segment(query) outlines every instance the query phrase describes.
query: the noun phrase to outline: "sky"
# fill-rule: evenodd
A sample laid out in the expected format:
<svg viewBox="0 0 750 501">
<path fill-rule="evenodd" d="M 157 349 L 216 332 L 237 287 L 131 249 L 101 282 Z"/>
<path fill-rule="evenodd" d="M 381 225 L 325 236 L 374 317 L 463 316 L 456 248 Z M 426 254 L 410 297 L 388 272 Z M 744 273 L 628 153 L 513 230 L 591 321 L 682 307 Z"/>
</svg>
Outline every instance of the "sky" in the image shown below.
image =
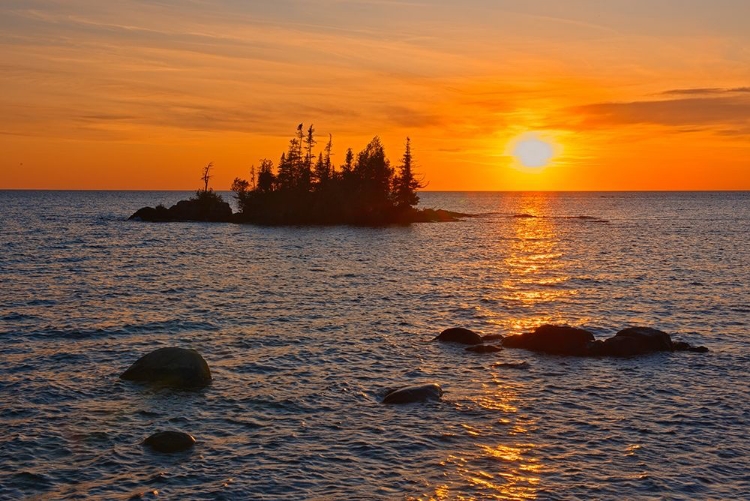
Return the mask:
<svg viewBox="0 0 750 501">
<path fill-rule="evenodd" d="M 313 124 L 323 144 L 331 133 L 335 163 L 342 164 L 346 147 L 359 152 L 375 134 L 381 137 L 393 164 L 398 165 L 408 135 L 419 173 L 430 190 L 749 190 L 750 182 L 750 2 L 744 0 L 468 0 L 457 1 L 343 0 L 118 0 L 3 0 L 0 4 L 0 189 L 198 189 L 203 165 L 214 162 L 213 188 L 226 191 L 235 177 L 248 177 L 250 167 L 264 157 L 277 161 L 299 123 Z M 518 139 L 532 136 L 550 144 L 556 154 L 545 168 L 525 168 L 512 153 Z"/>
</svg>

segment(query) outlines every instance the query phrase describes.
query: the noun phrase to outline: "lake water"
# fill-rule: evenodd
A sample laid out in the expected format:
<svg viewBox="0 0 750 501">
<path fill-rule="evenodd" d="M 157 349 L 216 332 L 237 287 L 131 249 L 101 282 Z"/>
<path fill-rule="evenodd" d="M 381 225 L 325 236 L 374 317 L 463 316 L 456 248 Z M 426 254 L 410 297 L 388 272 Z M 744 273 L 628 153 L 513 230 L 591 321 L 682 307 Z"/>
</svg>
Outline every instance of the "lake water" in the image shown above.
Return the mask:
<svg viewBox="0 0 750 501">
<path fill-rule="evenodd" d="M 140 206 L 174 203 L 188 194 L 175 192 L 2 192 L 0 196 L 0 497 L 4 499 L 176 499 L 746 499 L 750 490 L 750 193 L 423 193 L 422 205 L 485 215 L 461 222 L 374 229 L 345 227 L 281 228 L 195 223 L 149 224 L 125 220 Z M 656 327 L 690 343 L 708 346 L 710 353 L 665 353 L 633 359 L 582 359 L 547 356 L 509 348 L 499 354 L 471 355 L 461 347 L 428 342 L 444 328 L 460 325 L 487 334 L 519 334 L 545 322 L 581 326 L 604 338 L 631 324 Z M 162 346 L 192 347 L 204 354 L 215 379 L 207 389 L 192 392 L 157 389 L 119 380 L 118 375 L 140 356 Z M 441 402 L 389 407 L 379 403 L 387 387 L 437 381 L 446 392 Z M 196 437 L 196 447 L 189 453 L 164 455 L 145 450 L 140 441 L 163 428 L 186 431 Z M 502 364 L 527 361 L 525 370 Z"/>
</svg>

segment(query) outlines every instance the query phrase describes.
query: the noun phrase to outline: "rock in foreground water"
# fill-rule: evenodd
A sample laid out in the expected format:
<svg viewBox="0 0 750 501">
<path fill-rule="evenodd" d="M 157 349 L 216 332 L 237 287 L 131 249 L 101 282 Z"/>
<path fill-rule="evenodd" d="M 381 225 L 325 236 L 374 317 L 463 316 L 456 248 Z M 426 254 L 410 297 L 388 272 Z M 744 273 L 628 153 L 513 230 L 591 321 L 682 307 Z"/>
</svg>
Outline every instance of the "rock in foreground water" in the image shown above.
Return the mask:
<svg viewBox="0 0 750 501">
<path fill-rule="evenodd" d="M 417 386 L 413 386 L 405 387 L 393 390 L 386 394 L 383 400 L 383 404 L 404 404 L 409 403 L 439 400 L 444 392 L 438 384 L 433 383 Z"/>
<path fill-rule="evenodd" d="M 483 343 L 483 338 L 475 332 L 465 328 L 450 328 L 445 330 L 434 339 L 443 342 L 451 342 L 470 345 L 477 345 Z"/>
<path fill-rule="evenodd" d="M 140 358 L 123 373 L 120 378 L 126 380 L 161 384 L 178 388 L 200 388 L 210 383 L 212 378 L 208 364 L 196 350 L 172 347 L 158 349 Z"/>
<path fill-rule="evenodd" d="M 185 451 L 193 447 L 195 443 L 195 439 L 187 433 L 175 431 L 163 431 L 154 434 L 145 439 L 143 443 L 156 451 L 166 453 L 172 453 Z"/>
<path fill-rule="evenodd" d="M 542 325 L 533 332 L 517 335 L 507 336 L 503 341 L 503 346 L 511 348 L 522 348 L 537 352 L 564 355 L 586 355 L 588 344 L 595 340 L 592 333 L 583 329 L 566 326 Z"/>
</svg>

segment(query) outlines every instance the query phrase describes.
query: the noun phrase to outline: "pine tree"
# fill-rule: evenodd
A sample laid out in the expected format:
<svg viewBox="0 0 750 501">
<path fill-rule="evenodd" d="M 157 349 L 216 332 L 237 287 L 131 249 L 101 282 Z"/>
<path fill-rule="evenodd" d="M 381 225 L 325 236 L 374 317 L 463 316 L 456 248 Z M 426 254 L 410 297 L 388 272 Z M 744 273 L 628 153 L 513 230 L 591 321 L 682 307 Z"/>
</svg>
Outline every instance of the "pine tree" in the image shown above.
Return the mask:
<svg viewBox="0 0 750 501">
<path fill-rule="evenodd" d="M 278 166 L 278 174 L 277 178 L 279 191 L 289 191 L 292 189 L 294 182 L 294 163 L 289 159 L 285 153 L 282 153 Z M 292 147 L 290 145 L 290 151 L 292 151 Z"/>
<path fill-rule="evenodd" d="M 396 205 L 399 209 L 403 209 L 416 206 L 419 202 L 419 198 L 416 191 L 423 186 L 415 177 L 412 169 L 413 165 L 413 161 L 410 143 L 410 138 L 407 137 L 405 151 L 400 168 L 399 174 L 396 178 L 394 184 L 394 198 Z"/>
<path fill-rule="evenodd" d="M 274 190 L 276 183 L 276 177 L 273 173 L 273 161 L 266 159 L 262 159 L 258 170 L 257 183 L 257 190 L 264 193 L 270 192 Z"/>
<path fill-rule="evenodd" d="M 354 175 L 362 201 L 368 206 L 367 211 L 382 210 L 386 205 L 390 205 L 391 184 L 393 173 L 379 137 L 375 136 L 365 148 L 357 155 L 357 162 L 353 171 Z"/>
<path fill-rule="evenodd" d="M 330 180 L 330 172 L 321 152 L 317 160 L 314 170 L 314 175 L 317 189 L 321 189 L 327 186 Z"/>
</svg>

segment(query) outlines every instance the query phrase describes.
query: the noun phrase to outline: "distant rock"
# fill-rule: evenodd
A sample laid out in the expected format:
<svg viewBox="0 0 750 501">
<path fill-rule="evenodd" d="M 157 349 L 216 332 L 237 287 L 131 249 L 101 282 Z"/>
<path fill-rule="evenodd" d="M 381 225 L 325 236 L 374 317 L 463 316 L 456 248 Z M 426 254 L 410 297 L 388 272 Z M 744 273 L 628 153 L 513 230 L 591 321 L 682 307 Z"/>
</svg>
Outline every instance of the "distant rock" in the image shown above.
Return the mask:
<svg viewBox="0 0 750 501">
<path fill-rule="evenodd" d="M 500 362 L 492 365 L 493 367 L 510 369 L 517 369 L 524 370 L 530 367 L 529 363 L 525 361 L 519 361 L 517 362 Z"/>
<path fill-rule="evenodd" d="M 120 376 L 121 379 L 141 382 L 156 383 L 179 388 L 199 388 L 208 385 L 212 379 L 209 367 L 201 355 L 196 350 L 172 347 L 158 349 L 142 357 L 133 364 Z"/>
<path fill-rule="evenodd" d="M 503 341 L 503 346 L 509 348 L 521 348 L 537 352 L 562 355 L 587 355 L 587 345 L 595 340 L 592 333 L 583 329 L 566 326 L 542 325 L 533 332 L 517 335 L 507 336 Z"/>
<path fill-rule="evenodd" d="M 401 404 L 439 400 L 443 394 L 443 389 L 437 384 L 433 383 L 417 386 L 409 386 L 393 390 L 387 393 L 383 399 L 383 404 Z"/>
<path fill-rule="evenodd" d="M 211 196 L 204 196 L 187 200 L 183 200 L 168 208 L 160 205 L 155 208 L 149 207 L 142 208 L 135 212 L 129 219 L 151 222 L 178 222 L 182 221 L 229 222 L 233 220 L 233 213 L 230 205 L 219 196 L 209 192 Z"/>
<path fill-rule="evenodd" d="M 503 348 L 495 345 L 488 345 L 482 344 L 480 345 L 471 346 L 464 349 L 467 351 L 477 353 L 494 353 L 499 352 L 503 350 Z"/>
<path fill-rule="evenodd" d="M 471 345 L 483 344 L 483 337 L 471 330 L 458 327 L 460 328 L 450 328 L 445 330 L 433 340 L 444 342 L 450 342 Z"/>
<path fill-rule="evenodd" d="M 402 222 L 406 223 L 423 222 L 454 222 L 459 221 L 465 218 L 475 217 L 475 215 L 440 209 L 427 209 L 414 209 L 402 215 Z"/>
<path fill-rule="evenodd" d="M 163 431 L 154 434 L 145 439 L 143 444 L 158 452 L 167 453 L 172 453 L 185 451 L 191 449 L 195 443 L 195 439 L 187 433 L 175 431 Z"/>
</svg>

